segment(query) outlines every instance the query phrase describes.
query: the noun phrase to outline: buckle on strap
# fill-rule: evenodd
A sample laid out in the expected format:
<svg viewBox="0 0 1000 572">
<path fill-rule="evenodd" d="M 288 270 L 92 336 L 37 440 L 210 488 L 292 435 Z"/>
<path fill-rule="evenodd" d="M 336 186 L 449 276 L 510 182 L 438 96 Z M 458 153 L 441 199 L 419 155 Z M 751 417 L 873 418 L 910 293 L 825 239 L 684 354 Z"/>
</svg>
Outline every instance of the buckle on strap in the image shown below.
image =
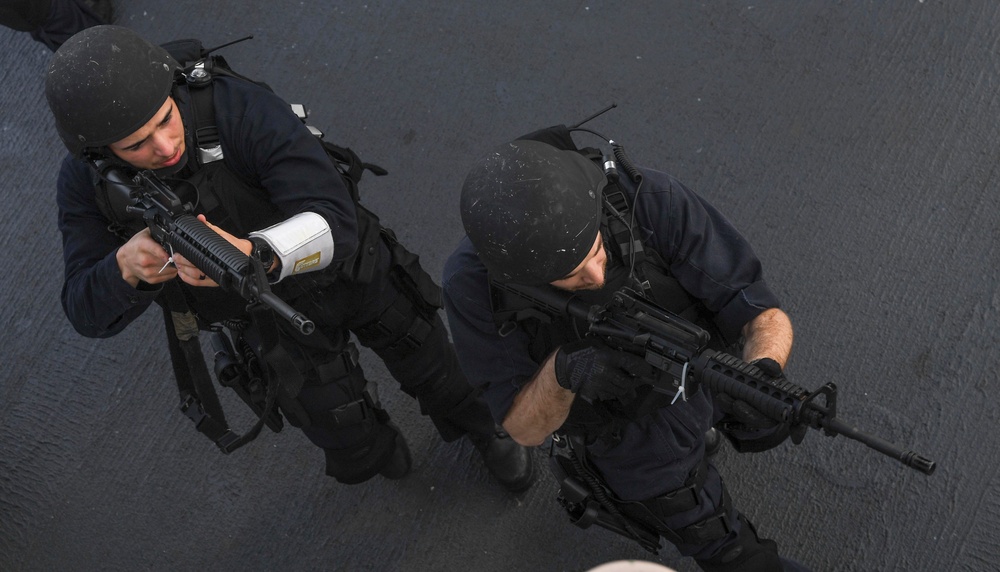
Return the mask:
<svg viewBox="0 0 1000 572">
<path fill-rule="evenodd" d="M 675 533 L 687 543 L 694 544 L 704 544 L 724 537 L 732 531 L 727 515 L 723 514 L 717 514 L 699 522 L 675 531 Z"/>
<path fill-rule="evenodd" d="M 362 397 L 356 400 L 332 409 L 327 410 L 329 418 L 325 424 L 329 427 L 336 428 L 360 424 L 375 418 L 380 405 L 377 385 L 374 381 L 368 380 L 363 391 Z"/>
<path fill-rule="evenodd" d="M 733 530 L 730 518 L 732 510 L 732 501 L 727 489 L 723 486 L 721 502 L 716 514 L 674 532 L 684 541 L 693 544 L 701 544 L 711 542 L 726 536 Z"/>
<path fill-rule="evenodd" d="M 188 394 L 181 402 L 180 407 L 181 412 L 191 420 L 197 428 L 204 419 L 208 416 L 201 404 L 193 395 Z"/>
<path fill-rule="evenodd" d="M 335 427 L 344 427 L 359 424 L 365 421 L 369 416 L 367 413 L 368 407 L 363 398 L 333 409 L 327 410 L 330 416 L 330 420 Z"/>
<path fill-rule="evenodd" d="M 698 506 L 699 502 L 698 493 L 701 487 L 687 486 L 664 495 L 641 502 L 645 505 L 656 515 L 661 518 L 667 517 L 690 510 Z"/>
<path fill-rule="evenodd" d="M 241 437 L 207 414 L 201 403 L 192 394 L 186 394 L 180 405 L 181 412 L 195 424 L 195 428 L 207 436 L 226 454 L 235 449 L 233 446 Z"/>
<path fill-rule="evenodd" d="M 707 476 L 707 461 L 703 458 L 699 464 L 691 471 L 686 482 L 685 486 L 657 497 L 641 501 L 653 514 L 662 519 L 694 508 L 699 505 L 699 495 Z"/>
<path fill-rule="evenodd" d="M 348 344 L 345 348 L 336 358 L 329 362 L 320 365 L 316 367 L 317 374 L 319 379 L 318 385 L 325 385 L 349 376 L 352 371 L 356 368 L 359 362 L 359 352 L 354 344 Z"/>
</svg>

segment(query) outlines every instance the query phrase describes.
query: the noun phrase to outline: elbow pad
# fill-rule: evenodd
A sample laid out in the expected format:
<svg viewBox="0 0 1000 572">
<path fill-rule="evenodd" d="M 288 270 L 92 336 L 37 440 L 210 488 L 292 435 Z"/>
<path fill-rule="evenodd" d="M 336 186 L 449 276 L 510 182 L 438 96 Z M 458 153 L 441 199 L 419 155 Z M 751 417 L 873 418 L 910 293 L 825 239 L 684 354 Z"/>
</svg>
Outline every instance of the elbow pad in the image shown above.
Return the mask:
<svg viewBox="0 0 1000 572">
<path fill-rule="evenodd" d="M 334 250 L 334 243 L 329 225 L 324 217 L 314 212 L 302 212 L 284 221 L 262 230 L 249 233 L 249 237 L 257 237 L 263 239 L 270 245 L 281 264 L 280 273 L 277 279 L 279 281 L 291 275 L 321 270 L 330 265 Z"/>
</svg>

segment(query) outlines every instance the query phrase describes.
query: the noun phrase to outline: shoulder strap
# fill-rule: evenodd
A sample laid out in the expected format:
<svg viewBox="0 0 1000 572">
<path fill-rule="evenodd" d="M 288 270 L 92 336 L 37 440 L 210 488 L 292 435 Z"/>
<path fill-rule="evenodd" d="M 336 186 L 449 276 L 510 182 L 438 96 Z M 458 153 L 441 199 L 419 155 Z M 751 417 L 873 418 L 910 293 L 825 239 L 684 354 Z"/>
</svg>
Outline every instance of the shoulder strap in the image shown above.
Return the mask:
<svg viewBox="0 0 1000 572">
<path fill-rule="evenodd" d="M 223 159 L 223 154 L 215 114 L 213 82 L 213 74 L 220 70 L 213 64 L 218 57 L 211 57 L 197 62 L 185 70 L 190 98 L 193 117 L 193 135 L 195 146 L 198 151 L 198 163 L 202 165 Z"/>
<path fill-rule="evenodd" d="M 191 97 L 195 123 L 194 136 L 196 146 L 199 150 L 199 158 L 202 164 L 219 160 L 223 158 L 215 115 L 212 84 L 213 75 L 224 75 L 253 83 L 273 92 L 269 85 L 263 82 L 257 81 L 235 72 L 222 56 L 210 56 L 193 64 L 185 72 Z M 354 202 L 359 202 L 360 198 L 358 186 L 365 171 L 369 171 L 378 177 L 388 174 L 385 169 L 375 164 L 362 161 L 352 149 L 324 140 L 322 131 L 307 125 L 312 133 L 319 139 L 324 149 L 342 176 Z M 307 118 L 307 113 L 302 105 L 292 105 L 293 112 L 305 123 Z"/>
<path fill-rule="evenodd" d="M 630 270 L 635 278 L 636 286 L 641 290 L 644 296 L 651 297 L 652 293 L 650 283 L 644 273 L 646 254 L 642 240 L 631 224 L 632 205 L 618 181 L 610 181 L 604 191 L 603 209 L 605 214 L 605 220 L 610 240 L 618 247 L 616 253 Z"/>
</svg>

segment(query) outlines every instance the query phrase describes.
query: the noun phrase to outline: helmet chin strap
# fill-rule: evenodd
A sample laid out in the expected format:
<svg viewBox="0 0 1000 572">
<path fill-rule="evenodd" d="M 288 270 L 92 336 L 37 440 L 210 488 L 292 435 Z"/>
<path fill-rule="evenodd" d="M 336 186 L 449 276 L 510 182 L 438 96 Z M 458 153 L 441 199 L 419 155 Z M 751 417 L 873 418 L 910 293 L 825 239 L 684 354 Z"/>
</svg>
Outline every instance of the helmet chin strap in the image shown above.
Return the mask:
<svg viewBox="0 0 1000 572">
<path fill-rule="evenodd" d="M 81 158 L 86 161 L 92 164 L 96 161 L 100 161 L 109 167 L 130 169 L 133 172 L 137 170 L 134 166 L 120 158 L 115 154 L 105 145 L 100 147 L 89 147 L 84 149 L 81 153 Z"/>
<path fill-rule="evenodd" d="M 186 145 L 185 150 L 180 159 L 177 163 L 168 167 L 152 170 L 156 175 L 162 178 L 173 176 L 180 171 L 187 165 L 189 158 L 189 147 Z"/>
</svg>

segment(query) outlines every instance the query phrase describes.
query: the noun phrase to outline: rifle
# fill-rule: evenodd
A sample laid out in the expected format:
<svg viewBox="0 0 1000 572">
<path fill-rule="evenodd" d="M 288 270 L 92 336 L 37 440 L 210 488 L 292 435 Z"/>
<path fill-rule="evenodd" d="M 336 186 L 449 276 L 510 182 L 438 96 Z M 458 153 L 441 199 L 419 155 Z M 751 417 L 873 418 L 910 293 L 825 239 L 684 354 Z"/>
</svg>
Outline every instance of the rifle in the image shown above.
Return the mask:
<svg viewBox="0 0 1000 572">
<path fill-rule="evenodd" d="M 121 170 L 102 160 L 94 160 L 93 165 L 98 173 L 108 184 L 109 192 L 119 203 L 114 206 L 126 215 L 141 215 L 152 235 L 172 256 L 174 252 L 180 253 L 225 290 L 235 292 L 247 301 L 249 305 L 261 304 L 289 322 L 304 335 L 314 332 L 315 324 L 271 292 L 265 269 L 256 258 L 245 254 L 192 215 L 193 209 L 191 203 L 184 203 L 173 190 L 149 170 L 139 171 L 130 181 Z"/>
<path fill-rule="evenodd" d="M 661 308 L 628 288 L 615 292 L 608 304 L 591 306 L 567 292 L 549 286 L 530 287 L 492 282 L 499 289 L 519 296 L 531 304 L 528 315 L 567 316 L 583 321 L 586 325 L 585 335 L 596 337 L 615 349 L 644 357 L 646 361 L 666 374 L 641 382 L 652 385 L 652 391 L 677 399 L 682 398 L 698 383 L 705 383 L 714 394 L 725 394 L 749 404 L 771 420 L 794 427 L 821 428 L 826 436 L 844 435 L 927 475 L 934 474 L 935 462 L 910 450 L 905 450 L 879 437 L 868 434 L 837 418 L 836 404 L 837 388 L 832 381 L 811 392 L 783 378 L 771 378 L 755 366 L 728 354 L 707 348 L 710 335 L 704 330 Z M 793 442 L 801 443 L 803 431 Z M 821 395 L 824 403 L 816 401 Z"/>
</svg>

